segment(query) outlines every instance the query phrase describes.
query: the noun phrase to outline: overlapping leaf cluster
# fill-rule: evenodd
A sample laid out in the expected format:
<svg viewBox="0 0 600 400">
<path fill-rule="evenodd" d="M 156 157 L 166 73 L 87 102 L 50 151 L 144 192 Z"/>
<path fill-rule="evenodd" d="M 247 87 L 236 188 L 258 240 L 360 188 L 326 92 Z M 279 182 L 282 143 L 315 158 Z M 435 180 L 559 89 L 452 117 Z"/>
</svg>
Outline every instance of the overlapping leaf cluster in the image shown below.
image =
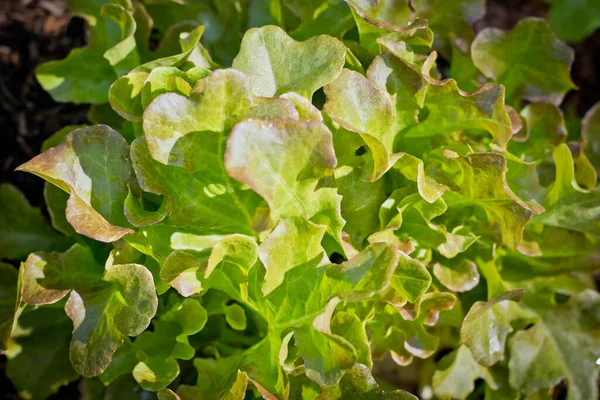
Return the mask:
<svg viewBox="0 0 600 400">
<path fill-rule="evenodd" d="M 259 397 L 283 399 L 416 398 L 387 384 L 383 392 L 370 372 L 384 358 L 419 371 L 418 394 L 440 398 L 550 398 L 553 388 L 564 381 L 571 399 L 596 399 L 600 342 L 600 298 L 590 275 L 599 268 L 600 192 L 595 190 L 600 162 L 600 107 L 589 111 L 579 132 L 568 132 L 559 105 L 567 91 L 575 88 L 569 73 L 574 55 L 543 20 L 527 19 L 508 32 L 488 28 L 475 35 L 470 24 L 485 13 L 480 0 L 278 1 L 79 1 L 70 5 L 90 23 L 90 45 L 38 70 L 38 79 L 57 100 L 93 103 L 90 127 L 66 127 L 47 142 L 43 153 L 18 168 L 46 179 L 45 197 L 52 228 L 13 186 L 2 186 L 2 258 L 23 261 L 19 273 L 3 263 L 1 330 L 11 380 L 24 398 L 45 398 L 64 384 L 84 376 L 80 388 L 87 398 L 151 398 L 157 392 L 160 399 L 238 399 Z M 452 62 L 442 81 L 436 52 Z M 163 38 L 155 51 L 148 46 L 153 27 Z"/>
</svg>

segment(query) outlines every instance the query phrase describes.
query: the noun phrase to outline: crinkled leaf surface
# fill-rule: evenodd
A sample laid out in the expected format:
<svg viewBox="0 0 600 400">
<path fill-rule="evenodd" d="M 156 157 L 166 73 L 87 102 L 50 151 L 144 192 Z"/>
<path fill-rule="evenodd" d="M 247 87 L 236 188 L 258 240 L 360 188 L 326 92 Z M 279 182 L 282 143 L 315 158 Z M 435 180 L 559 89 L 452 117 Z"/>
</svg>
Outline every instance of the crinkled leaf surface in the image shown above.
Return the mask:
<svg viewBox="0 0 600 400">
<path fill-rule="evenodd" d="M 486 76 L 494 79 L 505 87 L 507 103 L 512 104 L 520 104 L 523 99 L 535 102 L 548 102 L 559 105 L 567 91 L 576 88 L 570 77 L 570 69 L 573 61 L 574 53 L 569 47 L 558 39 L 546 21 L 533 18 L 528 18 L 519 22 L 509 33 L 495 28 L 486 28 L 480 32 L 473 43 L 471 48 L 473 60 L 478 69 L 483 72 Z"/>
<path fill-rule="evenodd" d="M 24 397 L 44 397 L 79 374 L 100 376 L 81 381 L 83 397 L 108 400 L 154 398 L 183 399 L 304 398 L 414 398 L 389 384 L 379 368 L 382 355 L 404 368 L 414 361 L 423 398 L 432 385 L 435 398 L 547 398 L 558 382 L 565 380 L 570 400 L 597 398 L 598 298 L 591 275 L 600 266 L 596 209 L 598 153 L 596 106 L 583 119 L 581 137 L 573 113 L 556 107 L 573 84 L 569 78 L 572 53 L 541 20 L 524 20 L 511 31 L 483 30 L 474 42 L 473 22 L 484 14 L 483 0 L 387 0 L 255 0 L 183 1 L 69 0 L 70 9 L 89 23 L 88 48 L 74 50 L 68 59 L 40 67 L 38 76 L 56 99 L 95 102 L 89 121 L 110 126 L 62 129 L 44 145 L 45 153 L 21 167 L 48 180 L 45 196 L 53 227 L 67 236 L 62 247 L 41 241 L 25 249 L 14 239 L 1 256 L 24 260 L 19 283 L 14 269 L 4 268 L 8 287 L 2 290 L 2 332 L 11 376 Z M 11 233 L 44 223 L 38 213 L 27 211 L 28 222 L 18 219 L 28 204 L 10 193 L 3 197 Z M 46 328 L 26 321 L 40 311 L 59 311 L 64 303 L 75 327 L 57 314 L 52 348 L 40 339 Z M 436 367 L 430 358 L 453 349 Z M 436 60 L 435 48 L 451 66 Z M 594 19 L 592 11 L 576 18 Z M 67 360 L 68 337 L 72 366 Z M 148 43 L 159 41 L 155 52 Z"/>
<path fill-rule="evenodd" d="M 456 174 L 453 179 L 452 185 L 455 185 L 455 190 L 450 186 L 452 191 L 447 191 L 444 197 L 449 208 L 469 206 L 481 207 L 485 212 L 488 223 L 499 228 L 503 243 L 512 248 L 518 246 L 521 241 L 523 228 L 532 216 L 532 212 L 527 205 L 513 193 L 506 182 L 506 160 L 502 155 L 495 153 L 474 153 L 461 158 L 448 160 Z"/>
<path fill-rule="evenodd" d="M 429 114 L 425 120 L 409 130 L 406 136 L 411 137 L 446 134 L 467 129 L 479 129 L 487 131 L 493 136 L 495 144 L 503 149 L 512 136 L 512 127 L 510 119 L 504 107 L 504 87 L 496 84 L 484 85 L 475 92 L 468 94 L 459 90 L 456 81 L 452 79 L 441 81 L 430 78 L 430 70 L 436 58 L 436 53 L 432 53 L 423 65 L 422 74 L 426 82 L 424 89 L 420 106 L 428 110 Z M 448 107 L 453 107 L 452 111 L 448 111 Z"/>
</svg>

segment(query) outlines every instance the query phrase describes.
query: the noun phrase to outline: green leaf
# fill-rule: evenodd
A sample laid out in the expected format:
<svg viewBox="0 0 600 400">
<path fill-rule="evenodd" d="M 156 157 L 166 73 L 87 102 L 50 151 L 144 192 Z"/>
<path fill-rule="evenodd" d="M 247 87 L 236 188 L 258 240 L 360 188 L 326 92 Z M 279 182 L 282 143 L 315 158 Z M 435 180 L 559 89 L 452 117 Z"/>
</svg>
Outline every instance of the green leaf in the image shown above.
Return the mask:
<svg viewBox="0 0 600 400">
<path fill-rule="evenodd" d="M 194 356 L 195 350 L 189 343 L 188 337 L 199 332 L 204 326 L 207 320 L 207 312 L 197 300 L 189 298 L 182 301 L 175 301 L 163 315 L 153 321 L 154 331 L 141 334 L 134 343 L 136 357 L 139 361 L 133 370 L 133 376 L 143 389 L 153 391 L 159 390 L 170 384 L 179 374 L 180 369 L 176 359 L 190 360 Z"/>
<path fill-rule="evenodd" d="M 110 64 L 104 57 L 104 49 L 97 44 L 83 49 L 73 49 L 65 59 L 41 64 L 36 70 L 36 78 L 43 88 L 50 93 L 55 101 L 63 102 L 86 103 L 100 104 L 108 102 L 108 90 L 117 76 Z M 93 75 L 90 70 L 94 71 Z"/>
<path fill-rule="evenodd" d="M 434 264 L 433 273 L 438 280 L 446 287 L 456 292 L 467 292 L 479 284 L 480 276 L 476 265 L 473 261 L 462 258 L 458 260 L 445 260 Z"/>
<path fill-rule="evenodd" d="M 357 361 L 356 349 L 343 337 L 332 334 L 330 325 L 331 316 L 340 300 L 332 300 L 328 305 L 326 310 L 323 314 L 316 317 L 313 323 L 294 329 L 294 336 L 296 344 L 298 347 L 298 353 L 304 358 L 305 371 L 306 375 L 312 380 L 323 386 L 331 386 L 337 383 L 344 376 L 344 371 L 352 367 Z M 322 357 L 325 350 L 327 353 L 327 357 Z"/>
<path fill-rule="evenodd" d="M 131 35 L 135 29 L 135 22 L 132 15 L 120 5 L 101 1 L 90 4 L 78 4 L 73 0 L 69 6 L 77 13 L 83 16 L 90 27 L 90 35 L 88 47 L 73 49 L 66 58 L 42 64 L 36 70 L 36 78 L 44 89 L 49 92 L 56 101 L 65 102 L 103 104 L 107 102 L 110 85 L 119 76 L 118 71 L 113 68 L 123 58 L 135 50 L 136 43 Z M 107 19 L 101 15 L 103 6 L 107 6 Z M 121 43 L 122 34 L 130 38 Z M 116 24 L 112 18 L 117 18 Z M 108 57 L 104 56 L 108 51 Z"/>
<path fill-rule="evenodd" d="M 492 84 L 485 85 L 472 93 L 467 93 L 460 91 L 455 80 L 449 79 L 438 81 L 430 76 L 430 71 L 436 59 L 437 55 L 434 51 L 423 65 L 421 73 L 426 82 L 418 98 L 420 107 L 429 111 L 425 120 L 409 129 L 406 134 L 406 138 L 412 138 L 448 134 L 458 131 L 469 129 L 485 130 L 492 135 L 494 144 L 501 149 L 505 148 L 513 133 L 511 121 L 504 106 L 504 86 Z M 448 111 L 450 104 L 452 111 Z"/>
<path fill-rule="evenodd" d="M 354 399 L 373 400 L 377 399 L 396 400 L 415 400 L 418 398 L 403 390 L 396 390 L 392 392 L 386 392 L 381 389 L 373 377 L 367 366 L 360 364 L 356 364 L 353 368 L 346 372 L 346 373 L 338 385 L 330 388 L 324 388 L 318 398 L 325 400 L 348 399 Z"/>
<path fill-rule="evenodd" d="M 513 304 L 511 301 L 519 301 L 523 294 L 523 290 L 516 289 L 498 296 L 487 302 L 475 302 L 465 317 L 461 330 L 461 343 L 467 346 L 471 351 L 474 359 L 480 364 L 488 368 L 504 358 L 504 349 L 508 334 L 514 331 L 510 323 L 512 318 L 511 311 Z"/>
<path fill-rule="evenodd" d="M 359 317 L 351 312 L 345 311 L 337 311 L 331 320 L 331 332 L 335 335 L 345 338 L 355 349 L 357 357 L 357 363 L 365 365 L 371 369 L 373 365 L 369 343 L 365 327 L 365 323 L 359 319 Z"/>
<path fill-rule="evenodd" d="M 474 384 L 475 380 L 480 378 L 485 380 L 492 389 L 496 389 L 496 384 L 493 377 L 488 370 L 476 362 L 468 347 L 464 346 L 460 346 L 457 351 L 446 356 L 439 362 L 438 367 L 433 376 L 432 384 L 435 395 L 441 399 L 466 399 L 469 394 L 474 390 Z"/>
<path fill-rule="evenodd" d="M 324 110 L 330 117 L 344 128 L 360 134 L 373 155 L 373 167 L 368 179 L 375 180 L 382 176 L 392 165 L 394 158 L 390 159 L 389 155 L 392 151 L 394 137 L 392 127 L 394 118 L 393 107 L 391 100 L 387 93 L 381 90 L 362 75 L 357 72 L 344 69 L 339 77 L 324 88 L 327 101 L 324 106 Z"/>
<path fill-rule="evenodd" d="M 551 104 L 545 103 L 534 103 L 526 106 L 520 113 L 525 122 L 524 128 L 525 132 L 524 138 L 521 132 L 510 142 L 509 149 L 512 154 L 523 157 L 529 161 L 534 161 L 543 160 L 547 154 L 553 151 L 555 147 L 566 141 L 567 131 L 562 111 L 557 107 Z"/>
<path fill-rule="evenodd" d="M 372 82 L 380 89 L 388 92 L 393 102 L 396 113 L 395 117 L 394 130 L 399 131 L 418 122 L 418 111 L 419 107 L 417 96 L 423 89 L 425 82 L 415 66 L 402 59 L 388 53 L 384 53 L 376 57 L 367 70 L 367 77 Z"/>
<path fill-rule="evenodd" d="M 29 256 L 23 267 L 23 301 L 32 305 L 54 303 L 63 297 L 72 289 L 70 296 L 65 306 L 66 313 L 73 321 L 74 328 L 70 349 L 71 362 L 78 372 L 85 376 L 96 376 L 103 372 L 112 359 L 113 354 L 123 342 L 125 336 L 137 336 L 145 330 L 156 312 L 157 298 L 151 273 L 143 265 L 133 264 L 113 265 L 109 264 L 105 267 L 97 263 L 91 251 L 85 247 L 77 244 L 64 253 L 35 253 Z"/>
<path fill-rule="evenodd" d="M 460 253 L 467 250 L 479 237 L 473 235 L 465 226 L 458 226 L 449 232 L 445 225 L 431 222 L 434 218 L 442 216 L 448 208 L 442 197 L 431 203 L 426 202 L 414 186 L 409 185 L 394 191 L 390 196 L 381 206 L 379 213 L 381 228 L 392 230 L 401 241 L 410 243 L 408 249 L 412 250 L 415 244 L 433 248 L 445 257 L 450 258 L 456 257 Z"/>
<path fill-rule="evenodd" d="M 361 44 L 373 54 L 377 54 L 379 49 L 377 39 L 392 32 L 399 32 L 412 31 L 427 26 L 427 21 L 417 21 L 411 26 L 405 26 L 412 20 L 413 16 L 408 0 L 384 0 L 380 2 L 374 3 L 367 0 L 345 0 L 351 6 L 358 29 Z"/>
<path fill-rule="evenodd" d="M 549 23 L 560 38 L 569 42 L 580 42 L 595 31 L 600 25 L 600 7 L 597 2 L 589 0 L 566 1 L 562 0 L 552 0 L 548 2 L 551 4 L 548 16 Z"/>
<path fill-rule="evenodd" d="M 509 368 L 511 372 L 510 379 L 511 386 L 526 393 L 532 393 L 544 388 L 551 388 L 560 382 L 566 372 L 565 368 L 561 364 L 560 356 L 555 344 L 547 332 L 545 332 L 541 324 L 537 324 L 527 330 L 518 332 L 510 339 L 510 345 L 511 357 L 509 363 Z"/>
<path fill-rule="evenodd" d="M 322 188 L 315 190 L 319 179 L 330 175 L 337 162 L 333 148 L 331 133 L 322 123 L 315 121 L 300 121 L 288 119 L 280 119 L 262 122 L 253 120 L 242 122 L 235 127 L 228 140 L 225 162 L 227 170 L 230 176 L 247 185 L 264 199 L 269 205 L 271 222 L 285 217 L 302 216 L 316 222 L 323 217 L 328 224 L 335 239 L 339 235 L 342 223 L 338 205 L 339 198 L 331 188 Z"/>
<path fill-rule="evenodd" d="M 0 341 L 1 345 L 0 350 L 6 350 L 8 346 L 8 342 L 11 336 L 15 320 L 17 316 L 20 300 L 18 291 L 19 271 L 11 265 L 0 262 L 0 273 L 2 276 L 2 280 L 0 283 Z"/>
<path fill-rule="evenodd" d="M 39 210 L 31 206 L 25 197 L 15 186 L 5 183 L 0 186 L 0 258 L 5 259 L 20 260 L 25 258 L 30 253 L 34 251 L 45 251 L 66 249 L 70 241 L 51 228 L 45 220 Z"/>
<path fill-rule="evenodd" d="M 297 40 L 305 40 L 312 36 L 324 34 L 339 38 L 354 27 L 354 21 L 349 8 L 343 0 L 311 1 L 309 5 L 305 1 L 299 0 L 285 0 L 284 4 L 291 9 L 294 14 L 299 14 L 293 10 L 297 8 L 302 9 L 301 14 L 301 21 L 299 26 L 289 33 L 291 37 Z"/>
<path fill-rule="evenodd" d="M 585 148 L 585 153 L 595 167 L 596 171 L 600 171 L 600 103 L 597 103 L 587 111 L 582 122 L 581 136 L 588 144 Z"/>
<path fill-rule="evenodd" d="M 96 376 L 103 372 L 110 362 L 113 354 L 124 341 L 125 336 L 136 336 L 142 333 L 148 326 L 157 309 L 157 299 L 151 274 L 145 267 L 136 264 L 108 265 L 102 282 L 98 282 L 98 286 L 92 290 L 79 292 L 73 290 L 64 308 L 68 316 L 73 320 L 74 326 L 73 337 L 70 348 L 70 358 L 76 370 L 85 376 Z"/>
<path fill-rule="evenodd" d="M 128 191 L 127 184 L 131 175 L 131 167 L 128 162 L 129 147 L 120 134 L 105 125 L 98 125 L 73 131 L 57 146 L 48 150 L 22 165 L 16 170 L 29 172 L 39 176 L 70 194 L 66 210 L 66 218 L 78 233 L 103 242 L 115 241 L 127 234 L 133 232 L 123 213 L 123 205 Z"/>
<path fill-rule="evenodd" d="M 180 400 L 180 397 L 174 392 L 170 389 L 166 388 L 159 390 L 157 394 L 159 400 Z"/>
<path fill-rule="evenodd" d="M 380 205 L 386 200 L 385 185 L 385 179 L 381 179 L 371 182 L 364 180 L 372 172 L 374 161 L 374 156 L 365 142 L 359 134 L 343 129 L 335 130 L 333 136 L 335 152 L 338 159 L 338 165 L 334 172 L 334 184 L 342 198 L 341 205 L 342 216 L 346 222 L 344 226 L 344 232 L 349 234 L 352 244 L 358 248 L 364 247 L 366 237 L 380 229 L 376 218 Z"/>
<path fill-rule="evenodd" d="M 136 22 L 132 14 L 122 6 L 118 4 L 106 4 L 101 9 L 101 13 L 102 17 L 109 18 L 118 24 L 121 30 L 119 40 L 115 45 L 107 49 L 103 54 L 104 58 L 108 60 L 118 76 L 124 75 L 136 66 L 140 64 L 140 57 L 136 48 L 136 41 L 134 35 L 137 28 Z"/>
<path fill-rule="evenodd" d="M 479 33 L 472 45 L 472 55 L 474 63 L 481 72 L 488 77 L 494 79 L 506 88 L 506 98 L 508 104 L 521 104 L 522 100 L 527 100 L 533 102 L 548 102 L 556 105 L 560 104 L 566 92 L 576 88 L 570 77 L 570 69 L 573 62 L 574 54 L 572 50 L 555 36 L 547 22 L 534 18 L 527 18 L 522 20 L 509 32 L 494 28 L 486 28 Z"/>
<path fill-rule="evenodd" d="M 225 317 L 227 322 L 232 328 L 236 330 L 241 331 L 245 330 L 247 326 L 247 321 L 245 312 L 243 308 L 239 305 L 234 303 L 225 307 Z"/>
<path fill-rule="evenodd" d="M 152 211 L 144 209 L 144 195 L 136 196 L 130 187 L 124 206 L 124 213 L 128 221 L 133 225 L 137 227 L 141 227 L 159 223 L 167 217 L 171 211 L 171 201 L 170 197 L 163 197 L 157 209 Z"/>
<path fill-rule="evenodd" d="M 413 303 L 420 299 L 430 286 L 431 282 L 431 276 L 423 264 L 417 260 L 413 259 L 400 251 L 399 262 L 391 281 L 391 287 L 399 293 L 403 297 L 412 303 Z"/>
<path fill-rule="evenodd" d="M 420 196 L 429 203 L 434 203 L 439 199 L 448 188 L 448 187 L 435 181 L 435 180 L 425 174 L 423 161 L 418 158 L 406 153 L 400 153 L 401 157 L 395 163 L 394 168 L 398 170 L 408 179 L 417 183 L 417 186 Z"/>
<path fill-rule="evenodd" d="M 255 265 L 259 255 L 259 249 L 256 241 L 249 237 L 241 235 L 232 235 L 226 237 L 214 246 L 209 257 L 205 276 L 207 276 L 207 286 L 220 290 L 238 301 L 243 302 L 247 300 L 248 296 L 248 273 L 251 267 Z"/>
<path fill-rule="evenodd" d="M 23 284 L 22 295 L 25 302 L 30 305 L 51 304 L 63 298 L 71 289 L 90 290 L 101 280 L 104 273 L 104 267 L 96 262 L 90 249 L 80 244 L 76 244 L 63 253 L 32 253 L 22 265 L 23 273 Z"/>
<path fill-rule="evenodd" d="M 316 90 L 333 81 L 340 73 L 344 64 L 346 50 L 344 45 L 336 39 L 326 35 L 313 37 L 304 42 L 297 42 L 288 36 L 281 28 L 274 26 L 268 26 L 260 28 L 253 28 L 246 32 L 242 41 L 240 52 L 233 61 L 232 67 L 249 75 L 251 82 L 253 95 L 267 97 L 279 95 L 288 92 L 295 92 L 309 99 Z M 295 60 L 290 63 L 286 60 Z M 285 53 L 280 51 L 286 49 Z"/>
<path fill-rule="evenodd" d="M 453 0 L 449 1 L 435 0 L 413 0 L 411 4 L 416 15 L 427 20 L 429 25 L 433 31 L 438 42 L 463 40 L 470 44 L 474 36 L 471 27 L 473 23 L 483 18 L 486 10 L 486 5 L 484 0 Z M 438 43 L 436 48 L 441 46 Z"/>
<path fill-rule="evenodd" d="M 419 55 L 416 55 L 413 47 L 424 46 L 429 48 L 433 45 L 434 36 L 433 32 L 426 26 L 422 24 L 416 23 L 415 26 L 403 31 L 396 31 L 375 39 L 379 45 L 382 52 L 387 52 L 398 58 L 410 62 L 414 62 L 415 58 L 419 58 Z"/>
<path fill-rule="evenodd" d="M 597 292 L 589 289 L 581 290 L 581 282 L 563 275 L 553 278 L 540 278 L 528 281 L 523 286 L 526 292 L 521 304 L 532 310 L 540 316 L 541 320 L 528 330 L 518 332 L 508 341 L 511 357 L 509 361 L 509 380 L 512 387 L 527 393 L 532 393 L 541 389 L 554 387 L 563 377 L 567 380 L 568 398 L 578 400 L 598 397 L 597 381 L 598 370 L 595 364 L 600 355 L 598 351 L 600 340 L 596 326 L 598 322 L 598 306 L 600 299 Z M 556 297 L 560 292 L 567 295 L 567 302 L 557 303 Z"/>
<path fill-rule="evenodd" d="M 587 191 L 580 188 L 575 179 L 574 163 L 569 147 L 565 144 L 561 144 L 553 151 L 553 157 L 556 168 L 556 179 L 548 189 L 547 193 L 542 203 L 547 212 L 535 216 L 532 222 L 569 229 L 594 235 L 600 235 L 600 224 L 598 217 L 600 210 L 600 194 L 596 191 Z"/>
<path fill-rule="evenodd" d="M 321 243 L 327 227 L 314 224 L 302 218 L 289 218 L 281 221 L 259 247 L 259 257 L 266 270 L 262 291 L 266 295 L 283 282 L 285 272 L 296 266 L 310 261 L 316 258 L 323 258 L 324 254 Z"/>
<path fill-rule="evenodd" d="M 394 270 L 398 262 L 398 252 L 390 245 L 383 243 L 372 244 L 345 263 L 316 268 L 320 259 L 315 259 L 291 269 L 286 273 L 282 284 L 278 286 L 266 296 L 262 297 L 258 288 L 250 290 L 250 297 L 273 328 L 282 330 L 288 327 L 299 326 L 311 322 L 315 317 L 323 312 L 328 301 L 336 296 L 347 301 L 360 301 L 384 290 L 388 286 Z M 253 277 L 249 282 L 249 287 L 253 288 L 257 283 Z"/>
<path fill-rule="evenodd" d="M 192 400 L 200 397 L 209 399 L 228 400 L 243 400 L 246 391 L 248 380 L 248 373 L 235 369 L 238 359 L 235 357 L 221 358 L 216 360 L 199 358 L 194 359 L 194 366 L 198 373 L 198 380 L 196 386 L 191 386 L 183 385 L 179 387 L 178 394 L 182 400 Z M 212 379 L 204 379 L 208 376 Z"/>
<path fill-rule="evenodd" d="M 166 258 L 161 268 L 160 274 L 160 278 L 178 291 L 180 295 L 186 297 L 200 293 L 203 289 L 203 280 L 205 268 L 195 256 L 184 251 L 174 251 Z"/>
<path fill-rule="evenodd" d="M 365 133 L 377 138 L 384 144 L 386 149 L 391 149 L 393 136 L 390 137 L 391 125 L 394 117 L 392 103 L 387 93 L 380 90 L 366 78 L 357 72 L 344 69 L 338 78 L 324 88 L 327 101 L 324 106 L 324 111 L 344 128 L 359 133 Z"/>
<path fill-rule="evenodd" d="M 453 172 L 447 172 L 453 176 L 450 185 L 451 191 L 447 191 L 444 196 L 449 209 L 475 206 L 482 209 L 485 213 L 486 222 L 500 231 L 502 242 L 511 248 L 515 248 L 521 243 L 523 228 L 533 214 L 528 205 L 516 196 L 508 186 L 506 179 L 507 166 L 504 156 L 494 153 L 474 153 L 461 158 L 449 159 L 448 164 Z"/>
<path fill-rule="evenodd" d="M 19 327 L 22 333 L 14 336 L 12 346 L 16 347 L 7 352 L 8 360 L 6 368 L 6 374 L 10 379 L 21 397 L 37 400 L 44 399 L 57 392 L 59 388 L 79 378 L 79 374 L 74 370 L 69 360 L 69 343 L 71 331 L 71 324 L 61 309 L 56 307 L 42 307 L 34 310 L 26 310 L 19 319 Z"/>
<path fill-rule="evenodd" d="M 126 75 L 116 80 L 110 89 L 109 96 L 110 105 L 119 115 L 128 120 L 134 122 L 142 122 L 142 115 L 144 110 L 155 97 L 162 93 L 169 92 L 178 92 L 178 85 L 173 85 L 173 79 L 178 77 L 185 80 L 180 84 L 185 86 L 185 82 L 192 85 L 199 79 L 207 75 L 209 71 L 203 67 L 204 63 L 193 58 L 194 54 L 203 48 L 199 42 L 205 27 L 197 27 L 190 32 L 181 43 L 182 53 L 148 62 L 135 68 Z M 189 64 L 195 65 L 187 70 Z"/>
</svg>

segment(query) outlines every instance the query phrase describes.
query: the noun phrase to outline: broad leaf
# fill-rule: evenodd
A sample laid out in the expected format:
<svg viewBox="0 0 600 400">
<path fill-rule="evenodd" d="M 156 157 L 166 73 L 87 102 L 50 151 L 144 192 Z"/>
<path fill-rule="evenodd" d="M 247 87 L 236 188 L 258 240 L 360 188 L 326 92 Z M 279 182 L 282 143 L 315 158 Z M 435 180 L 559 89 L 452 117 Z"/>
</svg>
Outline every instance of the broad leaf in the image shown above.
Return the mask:
<svg viewBox="0 0 600 400">
<path fill-rule="evenodd" d="M 495 79 L 498 83 L 504 85 L 506 89 L 506 96 L 508 104 L 521 104 L 522 100 L 527 100 L 533 102 L 548 102 L 559 105 L 567 91 L 576 88 L 570 77 L 570 71 L 574 55 L 572 50 L 555 36 L 550 27 L 545 21 L 533 18 L 528 18 L 521 21 L 509 32 L 494 28 L 486 28 L 480 32 L 472 45 L 472 54 L 474 63 L 487 77 Z"/>
<path fill-rule="evenodd" d="M 24 196 L 16 187 L 9 184 L 1 184 L 0 189 L 0 258 L 18 260 L 26 258 L 28 254 L 35 251 L 65 250 L 70 241 L 51 228 L 38 209 L 32 207 Z"/>
<path fill-rule="evenodd" d="M 131 175 L 131 167 L 128 161 L 129 147 L 121 135 L 104 124 L 91 127 L 79 129 L 72 132 L 57 146 L 50 149 L 19 167 L 18 170 L 36 174 L 70 194 L 66 210 L 66 218 L 78 233 L 103 242 L 114 241 L 133 231 L 129 226 L 124 214 L 124 202 L 127 195 L 127 185 Z"/>
<path fill-rule="evenodd" d="M 297 42 L 288 36 L 281 28 L 274 26 L 268 26 L 260 28 L 254 28 L 246 32 L 242 41 L 240 52 L 233 61 L 232 67 L 249 75 L 251 82 L 253 95 L 267 97 L 279 95 L 288 92 L 295 92 L 310 99 L 315 91 L 334 80 L 340 73 L 344 64 L 346 50 L 342 43 L 334 38 L 326 35 L 313 37 L 304 42 Z M 286 49 L 285 53 L 280 51 Z"/>
</svg>

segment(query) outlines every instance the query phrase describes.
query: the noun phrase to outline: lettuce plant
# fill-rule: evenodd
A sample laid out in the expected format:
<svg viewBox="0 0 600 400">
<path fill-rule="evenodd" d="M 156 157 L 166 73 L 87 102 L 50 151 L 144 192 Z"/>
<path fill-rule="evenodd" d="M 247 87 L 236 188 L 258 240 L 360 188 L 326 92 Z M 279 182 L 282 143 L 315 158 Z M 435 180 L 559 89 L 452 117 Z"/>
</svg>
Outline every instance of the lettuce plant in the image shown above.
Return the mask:
<svg viewBox="0 0 600 400">
<path fill-rule="evenodd" d="M 123 399 L 346 399 L 357 398 L 520 399 L 549 398 L 562 381 L 571 400 L 596 399 L 600 350 L 600 299 L 592 274 L 599 269 L 600 193 L 596 189 L 600 158 L 600 108 L 596 105 L 583 119 L 581 132 L 568 132 L 560 104 L 574 84 L 569 76 L 574 54 L 542 19 L 525 19 L 508 32 L 487 28 L 475 35 L 470 24 L 486 11 L 481 0 L 345 1 L 142 1 L 72 1 L 71 7 L 91 24 L 89 46 L 74 50 L 66 59 L 40 66 L 37 79 L 58 100 L 92 103 L 89 126 L 67 127 L 48 140 L 42 153 L 18 168 L 47 180 L 44 194 L 51 224 L 12 186 L 1 186 L 2 257 L 22 262 L 19 272 L 3 263 L 1 331 L 11 381 L 24 398 L 42 399 L 78 378 L 84 398 Z M 149 50 L 151 27 L 164 34 L 157 50 Z M 409 388 L 398 383 L 408 374 L 416 375 Z M 451 65 L 441 69 L 438 53 Z"/>
</svg>

